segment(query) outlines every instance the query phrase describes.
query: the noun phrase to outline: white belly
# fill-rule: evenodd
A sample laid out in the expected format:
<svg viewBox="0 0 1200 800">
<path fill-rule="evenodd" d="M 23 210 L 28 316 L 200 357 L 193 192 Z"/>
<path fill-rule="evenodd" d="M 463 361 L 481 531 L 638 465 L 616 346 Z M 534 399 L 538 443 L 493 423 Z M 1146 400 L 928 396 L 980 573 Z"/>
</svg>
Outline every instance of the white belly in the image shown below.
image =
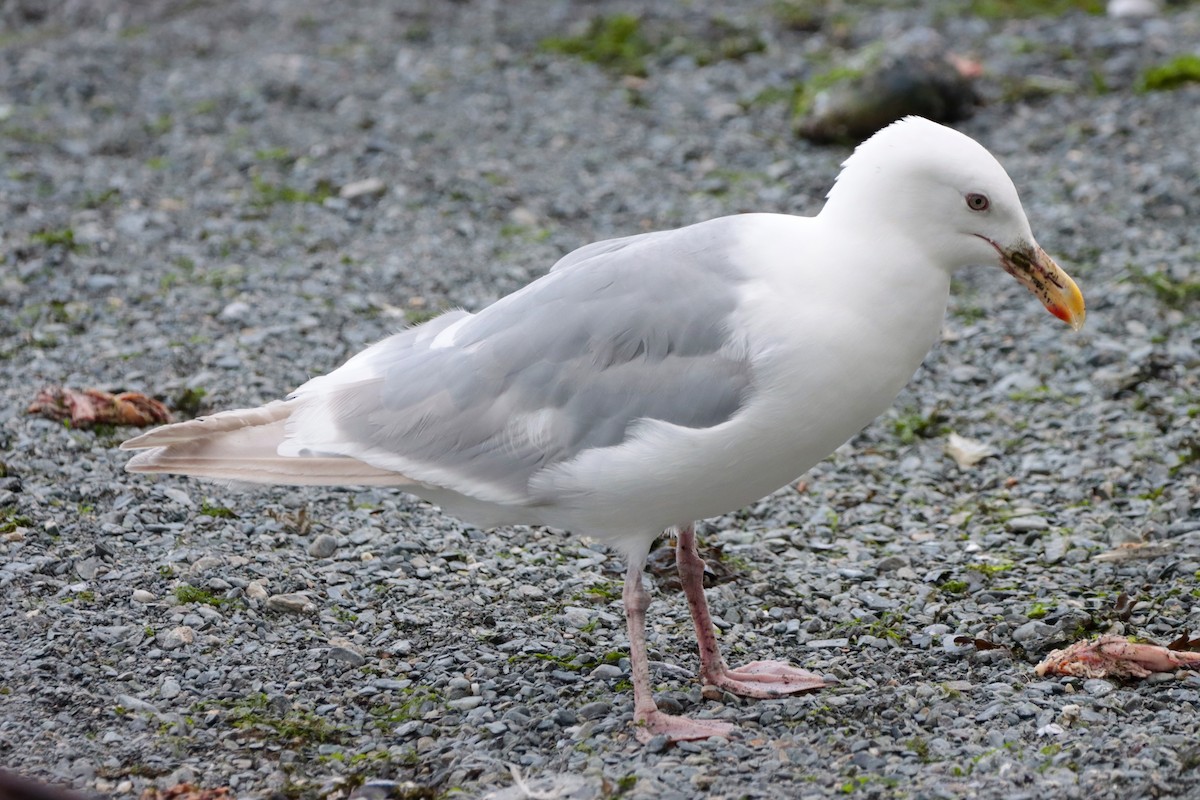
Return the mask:
<svg viewBox="0 0 1200 800">
<path fill-rule="evenodd" d="M 912 287 L 879 287 L 877 293 L 855 289 L 852 303 L 837 297 L 815 308 L 805 303 L 809 317 L 802 321 L 786 316 L 794 306 L 772 291 L 763 291 L 761 300 L 751 297 L 743 304 L 749 351 L 755 354 L 755 382 L 747 405 L 729 422 L 700 431 L 655 421 L 640 423 L 631 439 L 618 446 L 591 451 L 534 479 L 557 502 L 541 511 L 546 524 L 604 538 L 625 539 L 735 510 L 763 497 L 804 473 L 886 410 L 920 364 L 939 332 L 948 290 L 948 277 Z M 905 297 L 902 288 L 913 288 L 918 296 Z"/>
</svg>

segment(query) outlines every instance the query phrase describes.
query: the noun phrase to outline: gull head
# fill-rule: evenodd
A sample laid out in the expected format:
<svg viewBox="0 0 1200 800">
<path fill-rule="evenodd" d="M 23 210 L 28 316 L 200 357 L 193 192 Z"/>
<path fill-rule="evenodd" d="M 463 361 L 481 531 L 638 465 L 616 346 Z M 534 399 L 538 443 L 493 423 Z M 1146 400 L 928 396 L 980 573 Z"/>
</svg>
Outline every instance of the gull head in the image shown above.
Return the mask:
<svg viewBox="0 0 1200 800">
<path fill-rule="evenodd" d="M 1079 330 L 1086 315 L 1083 296 L 1072 278 L 1036 243 L 1013 182 L 999 162 L 983 146 L 966 135 L 919 117 L 907 117 L 886 127 L 859 146 L 845 162 L 819 217 L 836 225 L 857 226 L 861 233 L 914 251 L 949 272 L 974 264 L 994 264 L 1005 270 L 1042 301 L 1049 312 Z"/>
</svg>

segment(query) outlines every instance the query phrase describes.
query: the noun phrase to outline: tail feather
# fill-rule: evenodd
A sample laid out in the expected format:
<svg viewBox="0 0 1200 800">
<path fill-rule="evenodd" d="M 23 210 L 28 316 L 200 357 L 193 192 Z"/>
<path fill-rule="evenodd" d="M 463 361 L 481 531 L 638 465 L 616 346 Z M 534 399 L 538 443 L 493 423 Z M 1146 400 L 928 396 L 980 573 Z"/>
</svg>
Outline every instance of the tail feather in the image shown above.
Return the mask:
<svg viewBox="0 0 1200 800">
<path fill-rule="evenodd" d="M 297 456 L 280 456 L 277 451 L 286 434 L 286 420 L 295 408 L 296 401 L 276 401 L 258 408 L 234 410 L 158 428 L 124 442 L 120 449 L 141 451 L 126 464 L 126 471 L 138 473 L 167 473 L 257 483 L 292 485 L 326 485 L 412 486 L 417 483 L 401 474 L 377 468 L 356 459 L 329 455 Z"/>
</svg>

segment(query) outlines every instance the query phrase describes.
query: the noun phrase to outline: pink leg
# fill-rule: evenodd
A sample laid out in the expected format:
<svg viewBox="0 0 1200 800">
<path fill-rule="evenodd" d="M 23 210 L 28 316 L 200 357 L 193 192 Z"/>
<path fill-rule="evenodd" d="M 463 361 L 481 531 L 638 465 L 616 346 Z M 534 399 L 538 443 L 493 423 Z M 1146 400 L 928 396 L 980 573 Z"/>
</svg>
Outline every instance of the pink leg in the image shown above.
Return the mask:
<svg viewBox="0 0 1200 800">
<path fill-rule="evenodd" d="M 635 707 L 634 711 L 635 735 L 644 744 L 657 735 L 666 735 L 670 741 L 694 740 L 726 735 L 735 728 L 732 724 L 714 721 L 700 721 L 666 714 L 658 709 L 652 695 L 648 657 L 645 639 L 645 614 L 651 599 L 643 584 L 643 565 L 631 560 L 628 568 L 623 594 L 630 644 L 630 654 Z"/>
<path fill-rule="evenodd" d="M 769 698 L 822 688 L 827 685 L 820 676 L 778 661 L 756 661 L 735 669 L 730 669 L 724 662 L 719 650 L 703 587 L 704 563 L 697 552 L 694 525 L 677 528 L 678 539 L 676 556 L 678 570 L 695 628 L 701 662 L 701 681 L 743 696 L 758 698 Z"/>
</svg>

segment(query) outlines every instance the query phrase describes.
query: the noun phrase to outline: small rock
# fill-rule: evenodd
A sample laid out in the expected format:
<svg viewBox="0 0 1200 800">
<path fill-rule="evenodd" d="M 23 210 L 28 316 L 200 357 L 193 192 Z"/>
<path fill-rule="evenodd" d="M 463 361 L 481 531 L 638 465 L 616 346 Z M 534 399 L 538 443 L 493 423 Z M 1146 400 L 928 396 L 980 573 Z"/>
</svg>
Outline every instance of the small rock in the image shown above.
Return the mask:
<svg viewBox="0 0 1200 800">
<path fill-rule="evenodd" d="M 75 573 L 81 578 L 86 581 L 92 580 L 95 576 L 100 564 L 99 560 L 95 558 L 85 558 L 75 562 L 74 567 Z"/>
<path fill-rule="evenodd" d="M 1109 0 L 1106 10 L 1108 16 L 1114 18 L 1125 18 L 1150 17 L 1158 15 L 1160 11 L 1158 3 L 1154 0 Z"/>
<path fill-rule="evenodd" d="M 225 306 L 219 314 L 218 318 L 223 321 L 232 322 L 239 322 L 248 317 L 252 310 L 252 308 L 249 303 L 242 301 L 233 301 Z"/>
<path fill-rule="evenodd" d="M 832 638 L 830 639 L 811 640 L 805 644 L 809 649 L 840 648 L 849 646 L 849 638 Z"/>
<path fill-rule="evenodd" d="M 563 609 L 562 617 L 568 626 L 575 629 L 581 629 L 593 621 L 594 617 L 593 612 L 589 609 L 576 606 L 568 606 Z"/>
<path fill-rule="evenodd" d="M 1066 536 L 1055 536 L 1046 539 L 1044 546 L 1044 561 L 1048 564 L 1055 564 L 1062 561 L 1066 552 L 1068 540 Z"/>
<path fill-rule="evenodd" d="M 577 716 L 582 719 L 587 720 L 594 720 L 601 719 L 607 716 L 611 713 L 611 704 L 601 701 L 596 701 L 585 705 L 577 711 Z"/>
<path fill-rule="evenodd" d="M 601 680 L 618 679 L 622 677 L 625 673 L 621 668 L 613 664 L 601 664 L 594 669 L 590 674 L 592 678 Z"/>
<path fill-rule="evenodd" d="M 142 589 L 135 589 L 132 594 L 132 601 L 140 603 L 149 603 L 157 600 L 157 596 L 153 593 Z"/>
<path fill-rule="evenodd" d="M 796 127 L 798 134 L 816 143 L 857 143 L 898 118 L 907 115 L 918 115 L 942 122 L 954 122 L 970 117 L 978 100 L 972 84 L 974 75 L 947 59 L 916 54 L 903 54 L 880 59 L 866 69 L 818 92 L 812 98 L 809 112 Z"/>
<path fill-rule="evenodd" d="M 315 558 L 324 559 L 331 557 L 336 551 L 338 547 L 338 542 L 336 537 L 330 534 L 325 533 L 316 537 L 310 545 L 308 549 L 309 555 Z"/>
<path fill-rule="evenodd" d="M 645 750 L 650 753 L 655 754 L 664 752 L 670 744 L 669 738 L 664 734 L 660 734 L 651 738 L 645 745 Z"/>
<path fill-rule="evenodd" d="M 1009 531 L 1016 533 L 1039 531 L 1048 530 L 1050 526 L 1049 522 L 1045 518 L 1038 515 L 1028 515 L 1010 518 L 1005 525 Z"/>
<path fill-rule="evenodd" d="M 122 280 L 119 276 L 103 274 L 93 274 L 86 279 L 86 286 L 90 289 L 96 291 L 101 291 L 116 288 L 122 284 Z"/>
<path fill-rule="evenodd" d="M 531 228 L 539 225 L 539 219 L 535 212 L 524 206 L 517 206 L 509 212 L 509 218 L 515 224 Z"/>
<path fill-rule="evenodd" d="M 1081 706 L 1077 704 L 1065 704 L 1060 710 L 1060 715 L 1058 721 L 1064 728 L 1071 726 L 1075 722 L 1079 720 L 1081 713 Z"/>
<path fill-rule="evenodd" d="M 1038 645 L 1048 642 L 1059 635 L 1059 629 L 1055 626 L 1044 623 L 1039 620 L 1032 620 L 1023 624 L 1013 631 L 1012 636 L 1013 640 L 1028 648 L 1039 649 Z"/>
<path fill-rule="evenodd" d="M 986 722 L 993 719 L 1008 710 L 1008 705 L 1004 700 L 990 705 L 977 714 L 974 719 L 978 722 Z"/>
<path fill-rule="evenodd" d="M 329 659 L 342 662 L 356 668 L 366 664 L 367 659 L 361 654 L 350 648 L 340 646 L 330 647 L 327 655 Z"/>
<path fill-rule="evenodd" d="M 224 565 L 224 561 L 220 557 L 214 556 L 202 556 L 190 565 L 188 572 L 188 576 L 197 576 Z"/>
<path fill-rule="evenodd" d="M 125 694 L 119 694 L 114 698 L 115 704 L 129 711 L 149 713 L 159 713 L 157 708 L 149 703 L 131 695 Z"/>
<path fill-rule="evenodd" d="M 987 457 L 997 455 L 997 450 L 990 444 L 953 433 L 950 433 L 943 450 L 953 459 L 960 469 L 967 469 L 974 466 Z"/>
<path fill-rule="evenodd" d="M 249 583 L 246 587 L 245 592 L 247 597 L 258 600 L 264 600 L 268 597 L 268 593 L 262 582 L 256 580 Z"/>
<path fill-rule="evenodd" d="M 167 487 L 162 490 L 164 495 L 173 501 L 187 508 L 191 509 L 195 509 L 195 504 L 186 492 L 174 487 Z"/>
<path fill-rule="evenodd" d="M 160 687 L 159 691 L 159 695 L 165 699 L 171 699 L 176 697 L 181 693 L 182 689 L 181 685 L 175 680 L 171 678 L 167 678 Z"/>
<path fill-rule="evenodd" d="M 287 593 L 269 596 L 265 602 L 268 609 L 289 613 L 315 613 L 317 609 L 314 603 L 305 595 L 298 593 Z"/>
<path fill-rule="evenodd" d="M 114 226 L 119 232 L 129 236 L 136 236 L 141 234 L 149 221 L 149 215 L 145 213 L 135 213 L 123 214 L 117 217 Z"/>
<path fill-rule="evenodd" d="M 461 711 L 470 711 L 480 706 L 483 702 L 483 698 L 478 696 L 467 696 L 447 701 L 447 706 L 453 709 Z"/>
<path fill-rule="evenodd" d="M 383 181 L 377 178 L 368 178 L 343 185 L 338 194 L 342 199 L 350 201 L 375 199 L 383 195 L 387 189 Z"/>
<path fill-rule="evenodd" d="M 196 637 L 194 629 L 186 625 L 182 625 L 171 629 L 157 633 L 155 637 L 155 641 L 158 646 L 165 650 L 172 650 L 194 642 Z"/>
</svg>

